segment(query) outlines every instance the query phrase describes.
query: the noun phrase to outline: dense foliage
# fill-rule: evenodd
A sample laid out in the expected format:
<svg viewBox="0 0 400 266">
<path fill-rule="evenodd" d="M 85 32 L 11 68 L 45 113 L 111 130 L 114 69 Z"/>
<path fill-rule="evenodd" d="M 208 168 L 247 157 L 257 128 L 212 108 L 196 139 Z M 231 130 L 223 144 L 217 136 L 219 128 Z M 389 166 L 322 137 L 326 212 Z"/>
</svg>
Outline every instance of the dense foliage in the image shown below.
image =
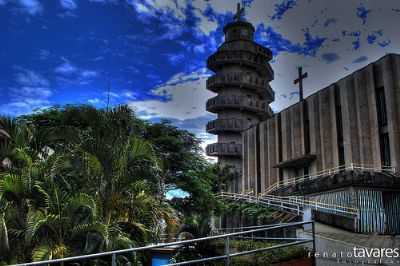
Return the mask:
<svg viewBox="0 0 400 266">
<path fill-rule="evenodd" d="M 201 154 L 198 140 L 189 132 L 178 129 L 165 121 L 153 124 L 138 119 L 128 107 L 123 106 L 110 110 L 100 110 L 87 106 L 65 106 L 46 110 L 39 113 L 17 118 L 0 118 L 0 262 L 7 263 L 34 261 L 126 248 L 155 242 L 163 230 L 172 235 L 188 229 L 195 234 L 204 235 L 209 229 L 209 216 L 221 209 L 221 205 L 213 196 L 220 189 L 224 180 L 230 177 L 216 166 L 209 165 Z M 167 190 L 179 188 L 189 193 L 189 197 L 167 201 L 164 196 Z M 98 261 L 96 265 L 109 263 Z"/>
</svg>

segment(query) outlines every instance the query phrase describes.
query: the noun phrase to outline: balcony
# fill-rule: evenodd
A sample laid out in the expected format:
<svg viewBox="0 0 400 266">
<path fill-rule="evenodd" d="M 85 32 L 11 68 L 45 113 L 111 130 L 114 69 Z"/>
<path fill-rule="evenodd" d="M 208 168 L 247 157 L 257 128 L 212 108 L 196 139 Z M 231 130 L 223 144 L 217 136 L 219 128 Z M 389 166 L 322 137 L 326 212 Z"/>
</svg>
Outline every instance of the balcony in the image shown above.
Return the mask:
<svg viewBox="0 0 400 266">
<path fill-rule="evenodd" d="M 242 153 L 242 148 L 241 144 L 231 143 L 213 143 L 215 144 L 211 144 L 206 147 L 206 154 L 209 156 L 226 156 L 237 157 L 241 157 Z"/>
<path fill-rule="evenodd" d="M 208 133 L 215 134 L 217 134 L 221 132 L 241 132 L 244 128 L 244 124 L 242 119 L 231 118 L 229 119 L 218 119 L 208 122 L 206 128 Z"/>
<path fill-rule="evenodd" d="M 219 51 L 210 56 L 207 61 L 207 67 L 213 71 L 217 72 L 225 65 L 233 64 L 240 65 L 245 65 L 254 69 L 263 75 L 267 77 L 268 81 L 273 80 L 274 76 L 273 71 L 271 67 L 268 63 L 269 59 L 270 58 L 262 53 L 254 53 L 250 51 L 237 51 L 223 50 L 219 50 Z"/>
<path fill-rule="evenodd" d="M 214 92 L 218 92 L 221 88 L 225 87 L 229 87 L 236 86 L 241 87 L 252 90 L 261 95 L 264 96 L 266 95 L 267 100 L 272 102 L 274 100 L 275 94 L 271 87 L 269 85 L 268 80 L 260 78 L 256 75 L 252 74 L 248 74 L 243 72 L 234 72 L 226 74 L 217 74 L 208 78 L 207 83 L 207 89 Z"/>
<path fill-rule="evenodd" d="M 259 100 L 253 99 L 247 97 L 236 95 L 229 95 L 225 96 L 219 95 L 218 96 L 211 98 L 207 101 L 206 106 L 207 111 L 214 113 L 217 113 L 222 110 L 231 109 L 235 109 L 244 110 L 257 113 L 262 116 L 267 112 L 267 105 L 266 101 Z"/>
<path fill-rule="evenodd" d="M 240 41 L 228 42 L 223 43 L 219 49 L 221 51 L 248 51 L 252 52 L 256 54 L 260 54 L 266 57 L 267 61 L 273 60 L 272 59 L 272 54 L 271 50 L 256 43 L 243 40 Z"/>
</svg>

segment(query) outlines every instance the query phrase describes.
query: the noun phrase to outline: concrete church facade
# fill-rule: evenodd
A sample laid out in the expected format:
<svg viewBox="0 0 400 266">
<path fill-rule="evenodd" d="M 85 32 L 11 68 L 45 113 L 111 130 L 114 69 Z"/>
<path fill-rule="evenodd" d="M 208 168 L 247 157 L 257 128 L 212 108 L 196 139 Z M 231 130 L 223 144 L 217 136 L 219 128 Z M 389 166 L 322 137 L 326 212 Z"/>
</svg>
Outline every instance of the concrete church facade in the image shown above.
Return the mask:
<svg viewBox="0 0 400 266">
<path fill-rule="evenodd" d="M 242 182 L 244 190 L 253 190 L 260 194 L 266 188 L 277 182 L 334 168 L 351 164 L 378 169 L 390 167 L 400 170 L 400 55 L 388 54 L 375 62 L 345 77 L 331 85 L 311 95 L 301 102 L 295 104 L 273 115 L 273 117 L 243 132 L 243 175 Z M 259 135 L 256 142 L 249 140 Z M 260 158 L 253 159 L 251 154 L 255 154 Z M 256 146 L 261 146 L 258 153 Z"/>
<path fill-rule="evenodd" d="M 265 193 L 283 196 L 302 196 L 308 199 L 330 204 L 335 204 L 345 207 L 353 207 L 359 209 L 359 217 L 355 224 L 351 221 L 341 221 L 336 225 L 363 233 L 400 233 L 400 155 L 400 55 L 388 54 L 375 62 L 345 77 L 331 85 L 309 96 L 304 100 L 285 109 L 265 121 L 242 132 L 243 142 L 242 162 L 243 166 L 241 180 L 243 193 Z M 335 218 L 320 214 L 319 220 L 335 224 Z"/>
<path fill-rule="evenodd" d="M 239 174 L 236 180 L 227 186 L 228 191 L 239 193 L 266 194 L 285 196 L 298 196 L 321 202 L 360 209 L 357 221 L 341 219 L 336 225 L 356 232 L 400 233 L 400 164 L 400 55 L 389 54 L 359 70 L 326 87 L 278 113 L 272 114 L 268 105 L 274 99 L 272 90 L 267 83 L 273 79 L 273 72 L 268 62 L 271 58 L 270 51 L 252 42 L 254 29 L 249 23 L 238 20 L 225 26 L 226 39 L 217 52 L 208 59 L 208 67 L 217 73 L 207 81 L 208 87 L 219 94 L 207 103 L 207 110 L 218 113 L 218 119 L 211 122 L 214 127 L 207 125 L 208 132 L 218 134 L 218 143 L 207 146 L 207 153 L 218 157 L 220 162 L 225 165 L 232 165 Z M 249 101 L 260 102 L 258 111 L 243 105 L 240 100 L 236 105 L 226 99 L 237 94 Z M 315 213 L 315 219 L 335 225 L 336 217 Z M 234 130 L 218 121 L 228 121 L 224 119 L 246 121 Z M 262 80 L 259 90 L 255 90 L 249 81 L 251 76 Z M 235 145 L 234 153 L 221 147 L 225 145 Z M 240 34 L 244 28 L 252 34 L 245 36 Z M 215 80 L 225 80 L 216 85 Z M 231 81 L 227 76 L 232 75 Z M 236 73 L 237 80 L 232 73 Z"/>
</svg>

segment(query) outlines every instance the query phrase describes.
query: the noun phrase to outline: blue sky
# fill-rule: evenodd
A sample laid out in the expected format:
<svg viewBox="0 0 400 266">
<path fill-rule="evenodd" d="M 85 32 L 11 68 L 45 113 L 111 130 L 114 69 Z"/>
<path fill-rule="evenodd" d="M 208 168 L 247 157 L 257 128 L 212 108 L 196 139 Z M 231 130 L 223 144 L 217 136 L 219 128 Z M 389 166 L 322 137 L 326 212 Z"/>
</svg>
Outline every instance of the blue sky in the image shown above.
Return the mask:
<svg viewBox="0 0 400 266">
<path fill-rule="evenodd" d="M 19 115 L 55 105 L 72 104 L 91 104 L 101 108 L 106 106 L 110 87 L 110 105 L 128 103 L 140 117 L 154 121 L 167 117 L 178 126 L 192 131 L 207 142 L 213 141 L 215 137 L 205 133 L 205 123 L 214 116 L 205 111 L 205 100 L 214 95 L 205 89 L 205 81 L 211 73 L 204 68 L 207 57 L 216 50 L 223 40 L 222 26 L 231 20 L 237 1 L 223 0 L 34 0 L 0 0 L 0 114 Z M 296 67 L 301 65 L 310 74 L 305 83 L 305 97 L 389 52 L 399 52 L 400 36 L 397 29 L 400 21 L 400 1 L 394 0 L 367 1 L 343 0 L 245 0 L 246 18 L 256 26 L 256 40 L 273 51 L 274 57 L 272 64 L 276 74 L 272 86 L 276 93 L 276 100 L 271 107 L 277 111 L 295 102 L 298 97 L 297 89 L 292 85 L 297 72 Z"/>
</svg>

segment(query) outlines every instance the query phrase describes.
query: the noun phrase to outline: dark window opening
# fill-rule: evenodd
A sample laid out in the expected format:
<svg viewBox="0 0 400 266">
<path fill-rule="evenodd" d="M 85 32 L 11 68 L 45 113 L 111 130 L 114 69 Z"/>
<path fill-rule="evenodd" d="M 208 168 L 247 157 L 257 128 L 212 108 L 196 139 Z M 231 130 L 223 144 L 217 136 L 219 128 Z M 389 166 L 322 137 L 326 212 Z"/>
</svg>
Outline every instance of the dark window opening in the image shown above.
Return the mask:
<svg viewBox="0 0 400 266">
<path fill-rule="evenodd" d="M 283 182 L 284 178 L 283 177 L 283 168 L 279 168 L 279 182 Z"/>
<path fill-rule="evenodd" d="M 379 127 L 383 127 L 387 125 L 387 114 L 385 96 L 384 87 L 378 87 L 380 88 L 376 88 L 376 101 L 378 116 L 378 121 Z"/>
<path fill-rule="evenodd" d="M 309 175 L 309 167 L 305 167 L 304 170 L 304 176 L 308 177 Z"/>
<path fill-rule="evenodd" d="M 344 165 L 345 163 L 344 141 L 343 132 L 342 111 L 341 107 L 340 94 L 340 87 L 336 86 L 334 91 L 335 95 L 335 111 L 336 121 L 337 137 L 338 155 L 339 165 Z"/>
<path fill-rule="evenodd" d="M 390 150 L 389 135 L 388 133 L 384 133 L 380 135 L 380 143 L 381 149 L 380 147 L 381 155 L 381 162 L 383 166 L 389 166 L 391 165 Z"/>
<path fill-rule="evenodd" d="M 376 100 L 377 114 L 378 123 L 379 129 L 380 155 L 381 153 L 381 164 L 384 166 L 391 166 L 390 149 L 390 142 L 389 135 L 387 131 L 387 112 L 386 107 L 385 92 L 384 87 L 378 87 L 375 91 Z"/>
</svg>

